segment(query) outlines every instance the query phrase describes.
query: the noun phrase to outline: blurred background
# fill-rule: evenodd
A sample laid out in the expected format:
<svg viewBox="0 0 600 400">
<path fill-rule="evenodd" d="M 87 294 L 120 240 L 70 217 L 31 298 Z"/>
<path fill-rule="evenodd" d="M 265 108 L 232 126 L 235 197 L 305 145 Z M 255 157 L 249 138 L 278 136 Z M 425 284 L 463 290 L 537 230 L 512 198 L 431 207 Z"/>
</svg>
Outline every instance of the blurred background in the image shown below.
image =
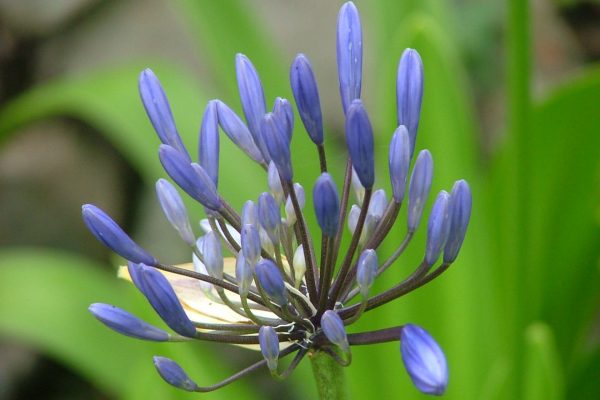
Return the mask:
<svg viewBox="0 0 600 400">
<path fill-rule="evenodd" d="M 86 310 L 91 302 L 113 303 L 162 326 L 138 293 L 114 275 L 120 261 L 92 238 L 81 221 L 80 204 L 95 203 L 107 211 L 141 244 L 167 263 L 188 262 L 191 256 L 161 214 L 152 186 L 163 176 L 157 156 L 158 141 L 137 96 L 137 74 L 148 66 L 158 74 L 170 99 L 179 130 L 194 155 L 202 112 L 209 98 L 220 98 L 239 111 L 233 60 L 238 51 L 249 56 L 261 74 L 269 103 L 277 96 L 291 98 L 287 75 L 295 53 L 303 52 L 311 59 L 319 84 L 326 125 L 326 146 L 335 177 L 340 182 L 345 154 L 335 59 L 335 23 L 342 1 L 211 0 L 55 0 L 0 0 L 0 400 L 48 399 L 271 398 L 307 399 L 317 396 L 307 361 L 284 383 L 273 381 L 265 370 L 214 393 L 199 396 L 172 389 L 157 376 L 151 361 L 152 355 L 166 355 L 179 361 L 202 386 L 214 383 L 259 359 L 260 354 L 216 344 L 150 344 L 119 336 L 98 324 Z M 365 315 L 352 331 L 383 328 L 413 321 L 427 328 L 447 352 L 451 374 L 447 399 L 600 399 L 600 266 L 599 262 L 600 56 L 600 2 L 591 0 L 356 0 L 363 22 L 365 59 L 363 98 L 375 125 L 378 162 L 377 186 L 389 190 L 386 154 L 395 125 L 395 69 L 403 48 L 415 47 L 425 63 L 425 94 L 417 147 L 431 149 L 436 167 L 432 192 L 451 188 L 455 179 L 466 178 L 473 189 L 474 205 L 471 226 L 457 263 L 442 277 L 416 293 Z M 347 372 L 353 398 L 424 398 L 412 386 L 402 364 L 397 342 L 357 349 Z M 237 206 L 267 189 L 265 177 L 230 144 L 222 140 L 221 192 Z M 309 190 L 317 176 L 318 164 L 302 126 L 298 123 L 292 146 L 297 179 Z M 399 281 L 422 256 L 425 232 L 421 232 L 407 254 L 377 283 L 379 291 Z M 382 252 L 390 252 L 405 232 L 400 221 Z M 189 203 L 195 217 L 200 219 L 200 208 Z"/>
</svg>

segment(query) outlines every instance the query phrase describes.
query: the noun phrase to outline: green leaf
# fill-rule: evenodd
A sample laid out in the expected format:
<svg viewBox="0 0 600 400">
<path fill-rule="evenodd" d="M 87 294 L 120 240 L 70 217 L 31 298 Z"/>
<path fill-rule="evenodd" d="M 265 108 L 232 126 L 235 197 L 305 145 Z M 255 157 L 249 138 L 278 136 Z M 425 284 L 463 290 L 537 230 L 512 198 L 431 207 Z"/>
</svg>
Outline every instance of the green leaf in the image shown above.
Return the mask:
<svg viewBox="0 0 600 400">
<path fill-rule="evenodd" d="M 146 115 L 138 95 L 137 80 L 140 71 L 150 65 L 156 72 L 169 96 L 180 134 L 187 144 L 195 143 L 199 121 L 193 121 L 200 106 L 200 92 L 192 76 L 178 68 L 157 62 L 148 62 L 82 76 L 75 78 L 65 78 L 35 87 L 11 102 L 0 111 L 0 139 L 4 140 L 19 127 L 45 118 L 62 117 L 75 117 L 99 130 L 124 156 L 138 171 L 145 179 L 154 180 L 161 170 L 156 154 L 159 142 Z"/>
<path fill-rule="evenodd" d="M 559 400 L 564 398 L 564 378 L 551 329 L 546 324 L 540 323 L 533 323 L 527 329 L 525 333 L 525 367 L 523 372 L 525 377 L 524 382 L 524 392 L 521 399 L 528 400 L 536 400 L 540 399 L 553 400 Z"/>
<path fill-rule="evenodd" d="M 600 243 L 600 231 L 597 216 L 599 194 L 598 173 L 600 166 L 600 121 L 597 114 L 597 106 L 600 102 L 600 67 L 585 72 L 555 90 L 534 108 L 533 118 L 533 129 L 529 137 L 529 144 L 531 159 L 531 179 L 529 183 L 531 205 L 528 213 L 531 236 L 528 245 L 530 283 L 528 287 L 532 296 L 543 299 L 538 314 L 553 327 L 562 358 L 570 364 L 573 354 L 583 350 L 583 344 L 597 312 L 598 296 L 600 289 L 600 274 L 597 266 Z"/>
<path fill-rule="evenodd" d="M 175 3 L 188 27 L 192 37 L 198 44 L 199 57 L 203 62 L 207 62 L 220 85 L 219 91 L 215 94 L 234 108 L 238 106 L 235 67 L 235 54 L 244 53 L 252 60 L 262 78 L 262 82 L 268 99 L 283 95 L 282 90 L 287 89 L 285 95 L 289 92 L 287 81 L 288 66 L 282 61 L 283 57 L 274 44 L 269 31 L 264 27 L 270 25 L 268 21 L 261 21 L 263 15 L 258 12 L 257 8 L 240 0 L 230 0 L 222 2 L 208 1 L 180 0 Z"/>
</svg>

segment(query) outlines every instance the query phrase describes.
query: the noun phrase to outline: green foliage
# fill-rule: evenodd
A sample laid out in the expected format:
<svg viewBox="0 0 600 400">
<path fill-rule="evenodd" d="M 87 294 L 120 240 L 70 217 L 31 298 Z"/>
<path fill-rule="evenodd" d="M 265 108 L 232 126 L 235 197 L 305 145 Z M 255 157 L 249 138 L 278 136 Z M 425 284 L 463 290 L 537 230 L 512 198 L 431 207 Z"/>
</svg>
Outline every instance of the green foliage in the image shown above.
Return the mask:
<svg viewBox="0 0 600 400">
<path fill-rule="evenodd" d="M 509 129 L 489 162 L 481 162 L 473 102 L 453 28 L 457 22 L 450 10 L 448 1 L 358 2 L 378 43 L 364 43 L 377 49 L 376 77 L 370 77 L 378 95 L 368 101 L 377 129 L 378 184 L 387 188 L 387 146 L 395 125 L 395 67 L 402 49 L 413 46 L 421 53 L 425 66 L 426 88 L 417 149 L 430 148 L 435 160 L 433 191 L 450 188 L 454 180 L 465 177 L 471 184 L 474 200 L 473 219 L 457 264 L 442 278 L 413 295 L 365 315 L 357 327 L 381 328 L 411 322 L 425 325 L 446 351 L 452 373 L 447 399 L 542 399 L 597 398 L 600 394 L 597 372 L 600 367 L 599 346 L 589 337 L 600 299 L 598 207 L 598 177 L 600 154 L 600 66 L 590 68 L 539 99 L 531 100 L 528 77 L 530 54 L 528 45 L 509 49 Z M 190 73 L 159 60 L 73 78 L 66 78 L 33 88 L 0 110 L 0 143 L 4 143 L 21 127 L 37 120 L 61 116 L 74 117 L 94 127 L 112 143 L 150 185 L 163 174 L 156 156 L 157 143 L 137 97 L 136 78 L 142 67 L 153 66 L 169 95 L 181 135 L 194 155 L 200 111 L 212 91 L 236 109 L 234 56 L 237 51 L 249 54 L 261 73 L 270 99 L 279 94 L 291 98 L 287 80 L 287 64 L 268 40 L 268 21 L 257 20 L 243 1 L 181 1 L 176 4 L 216 78 L 214 86 L 200 85 Z M 85 309 L 92 302 L 113 302 L 156 323 L 156 318 L 132 288 L 81 257 L 34 249 L 4 250 L 0 257 L 0 332 L 28 343 L 73 368 L 104 391 L 124 399 L 190 397 L 166 386 L 156 375 L 149 359 L 154 354 L 171 355 L 203 383 L 211 383 L 231 372 L 212 345 L 155 345 L 123 338 L 101 327 Z M 403 372 L 397 343 L 355 349 L 348 380 L 353 398 L 421 398 Z M 243 158 L 234 146 L 222 140 L 221 193 L 236 206 L 267 188 L 261 170 Z M 309 191 L 319 171 L 313 148 L 299 123 L 292 144 L 296 178 Z M 385 274 L 376 291 L 389 286 L 408 274 L 421 258 L 425 235 L 421 231 L 407 255 Z M 246 380 L 202 398 L 252 398 L 251 380 Z M 305 393 L 310 371 L 305 365 L 291 377 L 295 392 Z M 388 252 L 401 240 L 404 221 L 402 217 L 382 249 Z M 517 46 L 523 26 L 511 19 L 517 33 L 509 45 Z M 336 153 L 333 141 L 327 143 L 329 153 Z M 313 208 L 307 195 L 307 211 Z M 523 15 L 513 11 L 512 19 Z"/>
</svg>

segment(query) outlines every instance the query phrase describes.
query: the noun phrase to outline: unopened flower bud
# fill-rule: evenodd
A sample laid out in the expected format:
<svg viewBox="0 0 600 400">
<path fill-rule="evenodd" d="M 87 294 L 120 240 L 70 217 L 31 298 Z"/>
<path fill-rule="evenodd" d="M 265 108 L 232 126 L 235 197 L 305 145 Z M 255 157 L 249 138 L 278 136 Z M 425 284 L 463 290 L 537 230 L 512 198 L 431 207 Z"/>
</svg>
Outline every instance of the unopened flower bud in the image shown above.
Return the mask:
<svg viewBox="0 0 600 400">
<path fill-rule="evenodd" d="M 112 305 L 100 303 L 94 303 L 87 308 L 94 316 L 98 320 L 108 327 L 117 332 L 124 335 L 144 340 L 155 341 L 169 341 L 170 335 L 166 332 L 149 324 L 135 316 L 119 308 Z"/>
<path fill-rule="evenodd" d="M 106 246 L 119 255 L 128 260 L 137 263 L 143 263 L 147 265 L 155 265 L 159 262 L 155 258 L 131 239 L 121 228 L 118 224 L 114 221 L 103 211 L 99 208 L 90 204 L 82 205 L 82 214 L 84 221 L 88 228 L 95 237 Z"/>
<path fill-rule="evenodd" d="M 281 306 L 287 304 L 288 302 L 286 295 L 287 291 L 285 285 L 282 274 L 274 263 L 269 260 L 262 260 L 256 265 L 255 269 L 256 279 L 267 295 L 277 304 Z"/>
<path fill-rule="evenodd" d="M 260 348 L 264 358 L 267 362 L 268 369 L 272 372 L 276 372 L 277 368 L 279 353 L 279 341 L 278 336 L 274 328 L 270 326 L 261 326 L 259 330 L 258 336 Z"/>
<path fill-rule="evenodd" d="M 165 357 L 154 356 L 153 361 L 156 368 L 161 377 L 168 383 L 177 388 L 192 392 L 197 391 L 199 388 L 195 382 L 191 380 L 181 366 L 174 361 Z"/>
<path fill-rule="evenodd" d="M 417 389 L 425 394 L 440 395 L 444 393 L 448 383 L 448 372 L 446 359 L 444 354 L 440 347 L 427 331 L 420 327 L 412 324 L 407 324 L 402 329 L 400 347 L 403 361 L 407 371 Z"/>
</svg>

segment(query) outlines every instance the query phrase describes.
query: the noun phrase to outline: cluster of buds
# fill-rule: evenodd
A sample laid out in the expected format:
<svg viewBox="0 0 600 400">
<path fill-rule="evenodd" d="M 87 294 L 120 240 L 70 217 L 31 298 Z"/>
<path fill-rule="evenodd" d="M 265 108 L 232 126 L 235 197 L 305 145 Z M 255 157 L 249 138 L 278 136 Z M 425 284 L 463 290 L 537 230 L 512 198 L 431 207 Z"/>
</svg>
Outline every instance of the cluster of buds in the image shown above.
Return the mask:
<svg viewBox="0 0 600 400">
<path fill-rule="evenodd" d="M 83 219 L 96 238 L 130 262 L 121 272 L 133 282 L 173 333 L 164 331 L 115 306 L 97 303 L 89 307 L 95 318 L 123 335 L 151 341 L 209 340 L 260 348 L 263 358 L 247 368 L 212 386 L 198 386 L 175 361 L 160 356 L 153 359 L 157 370 L 168 383 L 184 390 L 202 392 L 215 390 L 266 365 L 275 378 L 287 377 L 307 353 L 324 352 L 344 367 L 351 362 L 351 346 L 400 340 L 405 368 L 419 391 L 440 396 L 446 389 L 448 376 L 446 361 L 441 348 L 423 328 L 410 324 L 360 333 L 347 333 L 347 329 L 365 313 L 419 288 L 445 272 L 457 256 L 463 242 L 471 211 L 471 192 L 465 180 L 457 181 L 450 192 L 440 191 L 429 214 L 424 259 L 405 280 L 378 294 L 370 293 L 374 280 L 392 266 L 409 244 L 420 223 L 431 186 L 433 167 L 431 154 L 426 150 L 419 152 L 410 171 L 417 135 L 423 90 L 423 66 L 418 52 L 409 48 L 402 53 L 397 72 L 397 126 L 389 146 L 389 167 L 392 195 L 389 199 L 383 189 L 374 190 L 374 141 L 372 127 L 361 97 L 362 61 L 362 33 L 358 11 L 351 1 L 342 6 L 337 21 L 337 61 L 348 157 L 341 194 L 327 168 L 322 115 L 316 79 L 308 58 L 300 53 L 291 64 L 290 80 L 297 111 L 304 127 L 315 146 L 321 172 L 312 189 L 313 208 L 321 232 L 320 245 L 309 235 L 305 218 L 305 191 L 294 179 L 290 146 L 295 121 L 291 101 L 278 97 L 269 112 L 258 73 L 246 55 L 236 55 L 237 80 L 245 122 L 221 100 L 210 101 L 205 109 L 200 130 L 198 163 L 194 162 L 180 139 L 166 96 L 155 74 L 147 69 L 140 74 L 139 89 L 145 109 L 160 139 L 159 158 L 166 172 L 181 189 L 204 206 L 207 218 L 199 221 L 203 234 L 197 238 L 178 190 L 168 181 L 160 178 L 155 187 L 165 216 L 192 251 L 193 263 L 175 266 L 163 263 L 133 241 L 108 215 L 94 205 L 83 205 Z M 220 130 L 267 173 L 268 191 L 259 195 L 256 201 L 247 201 L 239 213 L 218 192 Z M 396 240 L 396 235 L 390 235 L 404 200 L 407 185 L 407 232 L 390 258 L 380 261 L 376 251 L 385 239 Z M 346 223 L 352 235 L 346 249 L 341 252 L 342 236 Z M 279 359 L 291 354 L 296 354 L 286 368 L 280 368 Z M 348 204 L 354 195 L 356 204 Z"/>
</svg>

